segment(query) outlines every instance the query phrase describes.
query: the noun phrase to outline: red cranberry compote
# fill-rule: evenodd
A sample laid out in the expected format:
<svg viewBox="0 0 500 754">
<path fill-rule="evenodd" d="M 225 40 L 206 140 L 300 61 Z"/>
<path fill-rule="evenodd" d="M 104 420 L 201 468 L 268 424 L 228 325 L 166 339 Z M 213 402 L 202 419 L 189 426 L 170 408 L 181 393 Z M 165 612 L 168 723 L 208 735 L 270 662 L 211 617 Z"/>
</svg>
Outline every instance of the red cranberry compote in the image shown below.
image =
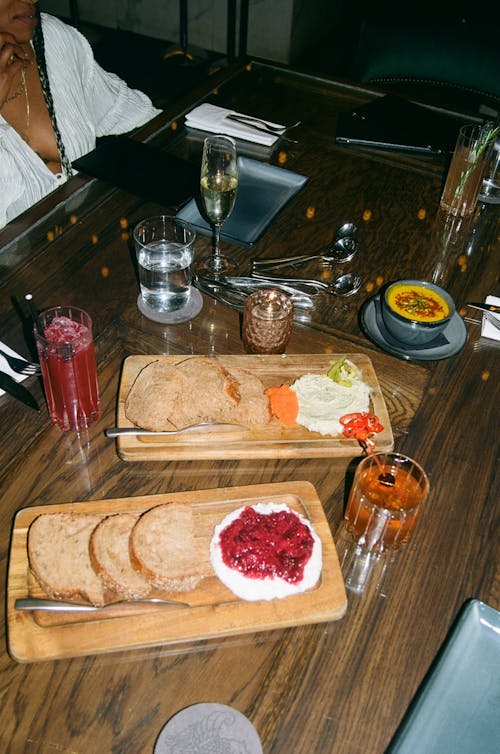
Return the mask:
<svg viewBox="0 0 500 754">
<path fill-rule="evenodd" d="M 284 510 L 263 514 L 250 507 L 245 507 L 239 516 L 220 533 L 220 544 L 223 561 L 227 567 L 235 569 L 248 578 L 260 579 L 277 577 L 291 584 L 297 584 L 302 580 L 305 566 L 311 556 L 314 544 L 310 530 L 292 510 Z"/>
</svg>

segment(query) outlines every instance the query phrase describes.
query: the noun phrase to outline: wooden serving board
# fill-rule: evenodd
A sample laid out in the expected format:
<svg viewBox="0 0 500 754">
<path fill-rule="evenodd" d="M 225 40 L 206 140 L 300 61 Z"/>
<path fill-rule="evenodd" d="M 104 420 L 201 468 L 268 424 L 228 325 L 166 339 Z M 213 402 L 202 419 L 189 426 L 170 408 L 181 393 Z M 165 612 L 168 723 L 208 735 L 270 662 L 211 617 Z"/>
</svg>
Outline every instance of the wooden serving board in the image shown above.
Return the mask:
<svg viewBox="0 0 500 754">
<path fill-rule="evenodd" d="M 34 507 L 20 510 L 15 518 L 11 543 L 8 579 L 7 620 L 9 654 L 19 662 L 30 662 L 193 641 L 305 624 L 337 620 L 345 614 L 347 602 L 343 579 L 332 535 L 321 503 L 313 486 L 308 482 L 279 483 L 105 500 Z M 192 506 L 199 549 L 207 563 L 206 577 L 194 591 L 164 596 L 187 602 L 189 606 L 128 605 L 124 607 L 107 607 L 104 611 L 87 613 L 19 611 L 14 608 L 15 599 L 43 595 L 30 573 L 27 552 L 28 528 L 37 515 L 58 512 L 89 513 L 107 515 L 120 512 L 143 512 L 156 505 L 175 502 Z M 247 602 L 239 599 L 217 579 L 209 563 L 208 548 L 215 527 L 230 511 L 259 502 L 284 503 L 309 519 L 322 542 L 322 571 L 320 580 L 314 588 L 296 596 L 268 601 Z"/>
<path fill-rule="evenodd" d="M 361 448 L 356 440 L 342 436 L 325 436 L 297 425 L 289 429 L 283 427 L 276 419 L 268 425 L 227 431 L 151 437 L 117 437 L 117 450 L 121 458 L 126 461 L 229 459 L 278 458 L 353 457 L 361 454 Z M 306 373 L 326 374 L 331 364 L 345 355 L 361 370 L 363 379 L 371 388 L 371 409 L 379 418 L 385 429 L 375 437 L 379 451 L 391 451 L 394 444 L 392 431 L 386 405 L 371 360 L 364 354 L 354 354 L 302 355 L 228 355 L 218 357 L 220 362 L 229 369 L 236 366 L 248 370 L 259 376 L 265 387 L 289 384 Z M 159 359 L 174 364 L 193 356 L 171 356 L 135 355 L 127 358 L 124 362 L 118 397 L 117 427 L 133 427 L 125 414 L 125 400 L 138 373 L 148 364 Z"/>
</svg>

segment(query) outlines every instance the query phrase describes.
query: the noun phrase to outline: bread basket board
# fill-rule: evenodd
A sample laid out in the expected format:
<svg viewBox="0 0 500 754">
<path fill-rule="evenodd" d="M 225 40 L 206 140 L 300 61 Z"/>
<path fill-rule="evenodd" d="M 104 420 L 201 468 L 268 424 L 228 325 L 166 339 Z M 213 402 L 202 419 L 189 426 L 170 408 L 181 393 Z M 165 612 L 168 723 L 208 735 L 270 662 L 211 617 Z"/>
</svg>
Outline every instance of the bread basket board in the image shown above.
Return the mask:
<svg viewBox="0 0 500 754">
<path fill-rule="evenodd" d="M 321 503 L 314 487 L 308 482 L 279 483 L 223 488 L 168 494 L 41 506 L 22 509 L 16 515 L 12 534 L 8 578 L 7 613 L 8 647 L 11 657 L 19 662 L 31 662 L 183 643 L 340 619 L 344 615 L 347 605 L 346 593 L 333 538 Z M 144 512 L 156 505 L 173 502 L 192 506 L 198 551 L 206 556 L 206 576 L 197 588 L 188 592 L 157 595 L 188 603 L 184 605 L 128 604 L 124 606 L 109 606 L 100 611 L 84 613 L 27 611 L 15 610 L 15 599 L 31 596 L 45 596 L 30 571 L 27 552 L 28 528 L 39 514 L 67 512 L 109 515 L 121 512 Z M 259 502 L 284 503 L 310 520 L 322 543 L 322 570 L 320 579 L 312 589 L 297 595 L 280 599 L 253 602 L 241 600 L 219 581 L 209 564 L 209 545 L 215 527 L 230 511 Z"/>
<path fill-rule="evenodd" d="M 274 418 L 268 425 L 220 432 L 212 432 L 166 436 L 122 436 L 117 438 L 117 452 L 124 461 L 180 460 L 282 458 L 353 457 L 361 454 L 362 450 L 356 440 L 342 436 L 326 436 L 297 425 L 291 428 L 285 428 Z M 376 436 L 377 448 L 381 451 L 392 450 L 394 441 L 387 409 L 377 377 L 369 357 L 363 354 L 299 355 L 227 355 L 218 357 L 219 362 L 230 371 L 231 367 L 245 369 L 259 376 L 265 388 L 290 383 L 307 373 L 326 374 L 332 363 L 346 355 L 361 371 L 363 380 L 370 386 L 371 398 L 371 411 L 378 416 L 384 430 Z M 160 359 L 174 365 L 193 356 L 132 355 L 124 361 L 119 390 L 117 413 L 117 427 L 133 427 L 132 422 L 125 416 L 125 401 L 132 385 L 139 372 L 150 363 Z"/>
</svg>

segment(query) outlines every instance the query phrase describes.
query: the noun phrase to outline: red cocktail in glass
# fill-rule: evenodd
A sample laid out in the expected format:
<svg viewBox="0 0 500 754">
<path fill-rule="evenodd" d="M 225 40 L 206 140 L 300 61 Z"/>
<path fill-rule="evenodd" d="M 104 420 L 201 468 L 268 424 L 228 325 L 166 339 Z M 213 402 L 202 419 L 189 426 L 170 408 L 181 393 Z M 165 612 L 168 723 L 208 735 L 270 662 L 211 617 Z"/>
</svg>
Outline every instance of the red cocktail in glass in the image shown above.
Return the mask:
<svg viewBox="0 0 500 754">
<path fill-rule="evenodd" d="M 45 391 L 51 420 L 63 430 L 71 429 L 78 430 L 87 428 L 91 423 L 99 418 L 100 411 L 95 354 L 92 333 L 92 320 L 86 312 L 76 307 L 59 306 L 45 311 L 38 317 L 43 332 L 35 332 Z"/>
</svg>

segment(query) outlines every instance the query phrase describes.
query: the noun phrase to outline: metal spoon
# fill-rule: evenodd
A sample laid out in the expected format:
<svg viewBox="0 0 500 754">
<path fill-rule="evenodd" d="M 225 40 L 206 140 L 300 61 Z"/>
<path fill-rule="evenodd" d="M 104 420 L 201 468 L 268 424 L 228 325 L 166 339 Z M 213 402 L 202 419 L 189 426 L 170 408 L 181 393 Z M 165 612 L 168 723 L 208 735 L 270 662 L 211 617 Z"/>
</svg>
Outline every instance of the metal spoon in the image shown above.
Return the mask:
<svg viewBox="0 0 500 754">
<path fill-rule="evenodd" d="M 342 225 L 336 232 L 334 237 L 334 241 L 347 237 L 354 237 L 357 231 L 357 227 L 351 222 L 347 222 Z"/>
<path fill-rule="evenodd" d="M 326 252 L 318 254 L 302 255 L 290 257 L 283 257 L 259 260 L 258 258 L 252 262 L 253 269 L 276 269 L 287 266 L 296 267 L 300 266 L 310 261 L 317 259 L 328 264 L 333 263 L 344 263 L 351 260 L 357 252 L 357 240 L 351 237 L 346 237 L 333 242 L 328 248 Z"/>
<path fill-rule="evenodd" d="M 280 277 L 267 276 L 256 272 L 251 273 L 258 280 L 266 280 L 270 286 L 275 282 L 279 282 L 287 284 L 291 284 L 298 288 L 302 285 L 310 286 L 316 289 L 317 293 L 328 293 L 344 297 L 349 296 L 357 292 L 360 288 L 362 284 L 362 279 L 357 273 L 348 273 L 340 276 L 331 283 L 311 279 Z"/>
<path fill-rule="evenodd" d="M 269 269 L 287 266 L 295 267 L 306 263 L 315 259 L 319 259 L 327 264 L 332 263 L 344 263 L 351 260 L 357 252 L 358 243 L 355 235 L 357 230 L 355 225 L 349 222 L 342 225 L 336 232 L 333 240 L 325 253 L 301 255 L 290 257 L 283 257 L 259 260 L 254 260 L 252 264 L 255 269 Z"/>
<path fill-rule="evenodd" d="M 362 279 L 357 273 L 348 273 L 338 277 L 333 284 L 334 290 L 332 292 L 339 296 L 344 297 L 352 295 L 360 289 L 362 284 Z"/>
</svg>

